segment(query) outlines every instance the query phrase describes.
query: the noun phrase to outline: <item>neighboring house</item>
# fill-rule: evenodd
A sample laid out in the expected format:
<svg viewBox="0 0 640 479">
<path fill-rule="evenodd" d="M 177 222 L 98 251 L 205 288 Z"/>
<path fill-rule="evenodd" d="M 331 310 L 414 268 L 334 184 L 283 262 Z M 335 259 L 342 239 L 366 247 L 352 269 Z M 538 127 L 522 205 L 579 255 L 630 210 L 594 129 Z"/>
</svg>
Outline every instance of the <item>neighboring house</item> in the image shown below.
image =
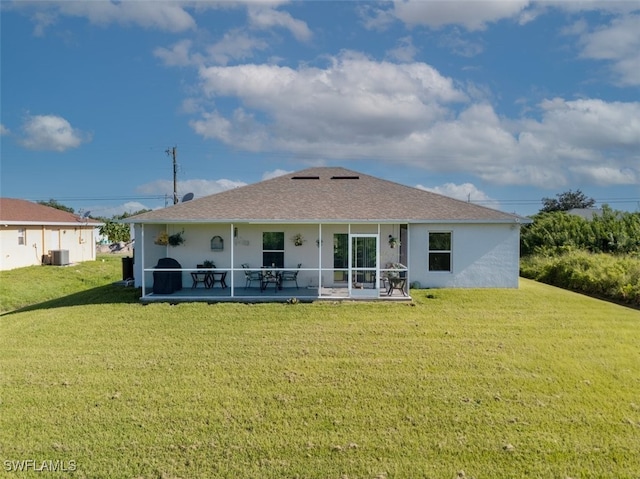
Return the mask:
<svg viewBox="0 0 640 479">
<path fill-rule="evenodd" d="M 0 270 L 7 270 L 34 265 L 47 264 L 66 264 L 96 259 L 95 247 L 96 228 L 104 224 L 93 219 L 83 218 L 68 212 L 25 200 L 9 198 L 0 198 Z"/>
<path fill-rule="evenodd" d="M 143 287 L 143 299 L 186 300 L 254 300 L 258 298 L 382 298 L 403 296 L 410 287 L 518 288 L 520 225 L 531 220 L 341 168 L 326 167 L 308 169 L 128 218 L 124 222 L 133 224 L 136 243 L 134 258 L 135 285 Z M 153 290 L 163 274 L 177 274 L 155 268 L 160 259 L 168 257 L 177 261 L 182 290 L 154 294 Z M 216 275 L 207 283 L 198 273 L 206 259 L 214 262 Z M 271 284 L 269 280 L 284 272 L 299 272 L 295 282 Z M 175 234 L 185 241 L 175 247 L 165 241 Z M 255 275 L 263 277 L 264 291 Z M 394 277 L 406 280 L 403 285 Z"/>
</svg>

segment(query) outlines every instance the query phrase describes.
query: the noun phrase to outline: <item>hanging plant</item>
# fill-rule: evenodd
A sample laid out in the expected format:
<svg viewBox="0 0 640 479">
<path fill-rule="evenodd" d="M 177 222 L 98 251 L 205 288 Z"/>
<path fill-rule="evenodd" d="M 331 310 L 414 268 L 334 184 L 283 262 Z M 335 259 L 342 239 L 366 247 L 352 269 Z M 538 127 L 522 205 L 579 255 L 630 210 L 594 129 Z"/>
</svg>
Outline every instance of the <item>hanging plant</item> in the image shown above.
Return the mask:
<svg viewBox="0 0 640 479">
<path fill-rule="evenodd" d="M 389 235 L 389 245 L 391 248 L 395 248 L 399 243 L 397 239 L 391 235 Z"/>
<path fill-rule="evenodd" d="M 300 232 L 299 234 L 294 235 L 291 239 L 295 246 L 301 246 L 306 241 Z"/>
<path fill-rule="evenodd" d="M 169 240 L 168 236 L 166 232 L 162 232 L 154 239 L 154 244 L 166 246 L 168 244 Z"/>
<path fill-rule="evenodd" d="M 183 244 L 185 240 L 184 239 L 182 235 L 184 233 L 184 229 L 182 232 L 179 232 L 168 236 L 168 243 L 169 245 L 174 247 Z"/>
</svg>

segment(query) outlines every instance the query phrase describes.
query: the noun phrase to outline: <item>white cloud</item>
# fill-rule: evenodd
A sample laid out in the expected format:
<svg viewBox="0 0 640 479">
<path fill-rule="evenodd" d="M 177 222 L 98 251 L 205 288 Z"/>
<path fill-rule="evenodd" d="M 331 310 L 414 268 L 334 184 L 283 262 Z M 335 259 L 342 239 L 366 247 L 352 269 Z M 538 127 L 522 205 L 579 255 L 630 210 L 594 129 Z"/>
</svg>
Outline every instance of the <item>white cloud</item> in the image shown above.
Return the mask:
<svg viewBox="0 0 640 479">
<path fill-rule="evenodd" d="M 394 0 L 392 13 L 395 17 L 407 24 L 412 26 L 423 25 L 433 28 L 438 28 L 448 25 L 460 25 L 471 31 L 476 30 L 484 30 L 488 23 L 496 22 L 506 18 L 516 18 L 532 3 L 528 0 L 492 1 L 435 1 L 413 0 Z"/>
<path fill-rule="evenodd" d="M 264 50 L 268 48 L 268 43 L 264 40 L 253 37 L 241 30 L 237 29 L 225 33 L 221 40 L 206 48 L 208 58 L 216 64 L 225 65 L 232 60 L 238 61 L 253 57 L 255 51 Z"/>
<path fill-rule="evenodd" d="M 68 121 L 60 116 L 52 115 L 36 115 L 27 117 L 22 127 L 23 136 L 19 142 L 28 149 L 39 150 L 48 150 L 61 152 L 69 149 L 79 147 L 82 143 L 90 141 L 92 136 L 72 127 Z"/>
<path fill-rule="evenodd" d="M 178 197 L 181 198 L 188 193 L 193 193 L 195 198 L 199 198 L 245 185 L 247 183 L 225 179 L 211 180 L 201 179 L 179 180 L 177 185 Z M 164 194 L 171 198 L 173 194 L 173 182 L 169 180 L 158 180 L 141 185 L 137 189 L 138 192 L 144 194 Z"/>
<path fill-rule="evenodd" d="M 85 18 L 92 24 L 101 25 L 108 25 L 114 23 L 122 25 L 137 25 L 142 27 L 173 32 L 179 32 L 196 28 L 196 23 L 194 19 L 186 10 L 187 4 L 180 1 L 147 2 L 143 1 L 125 1 L 116 3 L 109 1 L 63 1 L 33 2 L 18 2 L 11 7 L 29 9 L 38 8 L 31 17 L 35 24 L 34 34 L 40 36 L 44 34 L 45 30 L 56 22 L 59 16 L 67 16 Z"/>
<path fill-rule="evenodd" d="M 376 62 L 357 54 L 346 52 L 333 59 L 327 68 L 301 67 L 297 70 L 287 67 L 251 64 L 228 67 L 212 67 L 200 69 L 203 93 L 208 97 L 237 97 L 242 105 L 228 118 L 218 111 L 204 114 L 200 120 L 192 122 L 192 127 L 203 136 L 253 149 L 275 147 L 293 151 L 316 151 L 329 156 L 342 156 L 352 150 L 363 152 L 363 148 L 370 148 L 375 152 L 380 145 L 404 141 L 412 134 L 439 120 L 449 112 L 441 105 L 466 100 L 466 95 L 455 87 L 451 79 L 441 76 L 435 69 L 423 63 L 395 64 L 387 62 Z M 269 119 L 267 123 L 257 121 L 254 111 Z"/>
<path fill-rule="evenodd" d="M 98 217 L 111 218 L 115 216 L 119 216 L 125 213 L 131 214 L 144 209 L 153 209 L 148 206 L 136 201 L 122 203 L 124 204 L 111 206 L 97 205 L 91 206 L 86 208 L 86 211 L 90 211 L 92 217 Z"/>
<path fill-rule="evenodd" d="M 202 59 L 200 55 L 191 55 L 192 40 L 184 39 L 175 43 L 169 48 L 159 47 L 155 49 L 153 53 L 157 58 L 161 59 L 166 66 L 177 66 L 179 67 L 202 64 Z"/>
<path fill-rule="evenodd" d="M 526 113 L 537 117 L 514 119 L 500 117 L 489 103 L 470 90 L 469 94 L 425 63 L 394 64 L 389 62 L 377 62 L 351 52 L 346 52 L 335 58 L 324 68 L 301 67 L 297 69 L 282 66 L 248 64 L 229 67 L 200 68 L 201 87 L 205 98 L 231 97 L 241 105 L 230 113 L 219 110 L 205 112 L 190 124 L 198 134 L 249 151 L 286 151 L 306 160 L 329 159 L 369 159 L 418 167 L 437 172 L 464 172 L 497 184 L 535 185 L 550 188 L 561 187 L 578 179 L 626 185 L 640 174 L 640 102 L 608 102 L 596 99 L 567 100 L 560 98 L 546 100 Z M 593 170 L 605 164 L 608 170 Z"/>
<path fill-rule="evenodd" d="M 500 209 L 500 205 L 499 202 L 491 198 L 485 193 L 477 188 L 474 184 L 470 183 L 457 184 L 453 183 L 446 183 L 442 185 L 434 187 L 428 187 L 421 185 L 416 185 L 417 188 L 446 196 L 460 200 L 480 204 L 495 209 Z"/>
<path fill-rule="evenodd" d="M 418 52 L 418 50 L 413 44 L 412 39 L 410 36 L 399 38 L 397 47 L 388 51 L 387 54 L 389 58 L 402 62 L 407 63 L 412 61 Z"/>
<path fill-rule="evenodd" d="M 253 4 L 249 3 L 248 12 L 250 25 L 255 28 L 260 29 L 271 29 L 275 27 L 279 27 L 288 30 L 297 40 L 306 42 L 311 39 L 312 33 L 306 23 L 300 20 L 293 18 L 289 13 L 281 11 L 268 7 L 263 4 Z"/>
<path fill-rule="evenodd" d="M 623 86 L 640 86 L 640 34 L 640 15 L 636 14 L 615 18 L 607 25 L 590 30 L 582 23 L 582 30 L 575 30 L 571 33 L 579 34 L 579 42 L 582 48 L 581 54 L 582 58 L 601 60 L 610 62 L 611 68 L 615 82 Z"/>
<path fill-rule="evenodd" d="M 635 171 L 630 168 L 623 167 L 595 166 L 590 166 L 578 166 L 572 169 L 576 176 L 587 182 L 602 186 L 615 185 L 632 185 L 640 183 L 640 171 Z"/>
<path fill-rule="evenodd" d="M 292 173 L 292 171 L 285 170 L 279 169 L 275 169 L 277 170 L 269 171 L 265 172 L 262 176 L 262 180 L 265 180 L 274 178 L 287 174 Z"/>
<path fill-rule="evenodd" d="M 8 135 L 11 133 L 9 129 L 7 128 L 2 124 L 0 124 L 0 136 L 3 136 Z"/>
</svg>

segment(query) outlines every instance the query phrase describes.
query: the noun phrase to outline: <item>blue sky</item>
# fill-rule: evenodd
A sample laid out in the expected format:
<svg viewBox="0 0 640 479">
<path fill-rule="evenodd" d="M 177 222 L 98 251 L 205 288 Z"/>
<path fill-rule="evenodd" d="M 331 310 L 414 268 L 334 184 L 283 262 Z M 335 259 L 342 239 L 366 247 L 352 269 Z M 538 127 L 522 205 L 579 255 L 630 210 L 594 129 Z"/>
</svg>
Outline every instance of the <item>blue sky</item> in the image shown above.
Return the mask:
<svg viewBox="0 0 640 479">
<path fill-rule="evenodd" d="M 540 210 L 541 198 L 576 189 L 619 210 L 640 211 L 640 2 L 594 1 L 439 1 L 341 2 L 77 1 L 1 2 L 1 196 L 36 200 L 55 199 L 79 211 L 106 216 L 162 206 L 172 201 L 172 159 L 166 150 L 176 147 L 178 167 L 178 197 L 192 191 L 198 197 L 312 166 L 339 166 L 526 216 Z"/>
</svg>

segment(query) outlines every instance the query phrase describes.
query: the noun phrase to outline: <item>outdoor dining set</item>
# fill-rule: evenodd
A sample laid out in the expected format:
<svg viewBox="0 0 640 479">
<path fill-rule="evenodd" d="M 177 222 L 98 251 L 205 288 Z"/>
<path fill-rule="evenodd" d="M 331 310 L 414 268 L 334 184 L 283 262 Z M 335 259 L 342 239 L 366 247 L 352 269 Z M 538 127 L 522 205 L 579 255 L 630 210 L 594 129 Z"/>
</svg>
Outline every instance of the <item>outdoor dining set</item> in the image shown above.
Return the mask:
<svg viewBox="0 0 640 479">
<path fill-rule="evenodd" d="M 297 281 L 298 271 L 301 267 L 301 263 L 298 264 L 296 270 L 281 270 L 269 269 L 269 267 L 263 267 L 259 269 L 250 269 L 249 264 L 242 264 L 245 275 L 245 289 L 251 286 L 253 282 L 259 283 L 261 291 L 265 291 L 270 284 L 274 285 L 274 290 L 277 291 L 282 289 L 285 282 L 294 282 L 298 290 L 300 288 Z"/>
</svg>

